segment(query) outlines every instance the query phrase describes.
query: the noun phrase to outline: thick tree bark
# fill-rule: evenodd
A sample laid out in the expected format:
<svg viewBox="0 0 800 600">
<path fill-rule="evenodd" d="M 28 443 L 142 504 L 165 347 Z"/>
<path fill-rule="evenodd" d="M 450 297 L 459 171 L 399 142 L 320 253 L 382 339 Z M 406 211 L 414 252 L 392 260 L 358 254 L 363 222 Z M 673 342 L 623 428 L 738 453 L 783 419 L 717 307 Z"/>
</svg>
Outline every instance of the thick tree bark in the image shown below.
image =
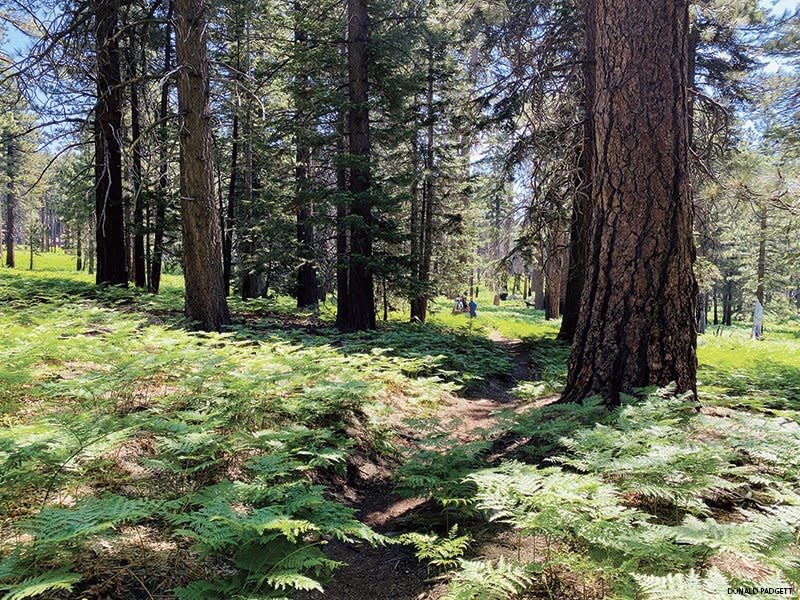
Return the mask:
<svg viewBox="0 0 800 600">
<path fill-rule="evenodd" d="M 142 153 L 141 124 L 139 94 L 138 69 L 136 58 L 136 30 L 132 27 L 130 37 L 130 69 L 132 81 L 130 85 L 131 120 L 131 132 L 133 140 L 132 183 L 134 197 L 133 230 L 133 254 L 134 280 L 136 287 L 145 288 L 147 276 L 146 270 L 144 238 L 144 197 L 142 191 Z M 141 68 L 144 69 L 144 61 Z"/>
<path fill-rule="evenodd" d="M 594 166 L 594 122 L 593 117 L 595 90 L 595 11 L 594 0 L 584 0 L 584 22 L 585 40 L 582 70 L 583 82 L 583 111 L 582 140 L 580 145 L 576 175 L 576 191 L 573 201 L 570 234 L 568 276 L 565 294 L 564 313 L 558 339 L 571 342 L 574 336 L 581 308 L 581 297 L 584 283 L 589 239 L 592 196 L 592 182 Z"/>
<path fill-rule="evenodd" d="M 149 291 L 153 293 L 158 293 L 160 286 L 164 245 L 163 241 L 168 193 L 168 168 L 169 164 L 168 151 L 169 132 L 166 121 L 169 104 L 169 94 L 171 82 L 168 76 L 171 70 L 172 57 L 171 24 L 174 8 L 174 1 L 170 0 L 167 9 L 165 32 L 164 62 L 162 76 L 163 78 L 159 106 L 159 119 L 161 123 L 159 127 L 159 194 L 156 207 L 153 230 L 153 241 L 152 260 L 150 264 Z"/>
<path fill-rule="evenodd" d="M 16 212 L 15 175 L 16 171 L 15 163 L 16 159 L 16 148 L 14 142 L 12 141 L 8 143 L 6 150 L 6 174 L 7 178 L 6 187 L 6 241 L 6 267 L 15 268 L 15 241 L 14 239 Z M 33 245 L 32 239 L 30 244 Z"/>
<path fill-rule="evenodd" d="M 611 404 L 618 403 L 620 395 L 651 384 L 663 386 L 674 381 L 678 392 L 696 391 L 696 337 L 694 306 L 697 288 L 693 273 L 692 204 L 688 176 L 687 66 L 688 3 L 678 0 L 596 0 L 596 89 L 594 134 L 596 154 L 591 221 L 592 227 L 582 305 L 569 362 L 568 382 L 562 399 L 575 402 L 599 393 Z"/>
<path fill-rule="evenodd" d="M 370 166 L 370 129 L 368 103 L 368 82 L 367 43 L 369 28 L 367 0 L 348 0 L 348 59 L 350 107 L 348 117 L 351 204 L 350 247 L 348 270 L 348 293 L 346 305 L 346 317 L 341 328 L 347 330 L 375 329 L 375 306 L 372 257 L 373 229 Z"/>
<path fill-rule="evenodd" d="M 295 92 L 295 134 L 296 152 L 295 175 L 296 233 L 298 257 L 301 263 L 297 272 L 297 308 L 316 306 L 318 302 L 318 287 L 315 260 L 313 214 L 313 199 L 311 193 L 310 176 L 312 149 L 309 143 L 307 130 L 309 126 L 307 122 L 309 116 L 306 112 L 311 100 L 311 81 L 307 73 L 297 74 L 297 88 Z M 294 0 L 295 24 L 295 42 L 297 57 L 306 50 L 308 36 L 305 30 L 303 8 L 300 0 Z"/>
<path fill-rule="evenodd" d="M 209 91 L 209 66 L 206 41 L 206 4 L 204 0 L 175 0 L 176 52 L 179 67 L 178 80 L 178 94 L 180 121 L 180 158 L 183 259 L 185 282 L 185 312 L 189 318 L 198 321 L 206 330 L 218 330 L 230 321 L 223 282 L 221 234 L 214 196 Z"/>
<path fill-rule="evenodd" d="M 118 0 L 95 0 L 95 32 L 97 48 L 97 103 L 95 111 L 95 204 L 96 218 L 97 284 L 128 285 L 128 268 L 126 252 L 126 239 L 122 185 L 121 150 L 120 146 L 122 111 L 120 64 L 118 37 Z"/>
</svg>

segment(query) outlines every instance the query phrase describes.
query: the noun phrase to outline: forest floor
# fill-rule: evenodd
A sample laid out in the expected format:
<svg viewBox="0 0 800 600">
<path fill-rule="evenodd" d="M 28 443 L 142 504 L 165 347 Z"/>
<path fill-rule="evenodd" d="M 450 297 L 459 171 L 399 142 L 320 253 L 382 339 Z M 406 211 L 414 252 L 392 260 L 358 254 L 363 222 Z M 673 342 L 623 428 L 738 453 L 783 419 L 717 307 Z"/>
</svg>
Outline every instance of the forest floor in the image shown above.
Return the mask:
<svg viewBox="0 0 800 600">
<path fill-rule="evenodd" d="M 327 556 L 346 564 L 325 588 L 324 595 L 308 593 L 307 598 L 323 597 L 332 600 L 426 600 L 444 597 L 447 592 L 446 583 L 431 572 L 416 556 L 412 546 L 392 544 L 377 546 L 334 543 L 326 550 Z M 453 395 L 440 405 L 423 426 L 410 427 L 399 424 L 395 432 L 409 456 L 425 442 L 425 438 L 438 430 L 443 422 L 447 425 L 447 437 L 453 445 L 480 441 L 495 423 L 495 414 L 502 410 L 516 408 L 522 400 L 513 393 L 514 386 L 531 378 L 531 356 L 529 348 L 522 340 L 506 338 L 493 328 L 488 337 L 503 352 L 512 358 L 513 368 L 509 376 L 490 378 L 467 395 Z M 369 463 L 359 467 L 355 476 L 348 486 L 348 496 L 360 520 L 381 533 L 393 537 L 416 529 L 418 521 L 444 520 L 440 512 L 423 497 L 407 498 L 395 492 L 394 464 Z"/>
<path fill-rule="evenodd" d="M 235 324 L 223 334 L 199 334 L 183 319 L 181 279 L 167 275 L 161 295 L 96 287 L 86 275 L 70 273 L 70 256 L 37 256 L 38 272 L 0 272 L 0 599 L 226 600 L 230 598 L 467 599 L 546 598 L 554 600 L 722 598 L 731 585 L 782 589 L 749 597 L 796 597 L 800 582 L 800 318 L 768 314 L 765 341 L 750 341 L 746 323 L 704 334 L 698 341 L 700 406 L 667 390 L 645 390 L 612 412 L 595 399 L 568 405 L 553 402 L 564 383 L 568 349 L 554 340 L 558 325 L 517 301 L 478 309 L 478 319 L 469 320 L 441 301 L 425 326 L 405 324 L 400 314 L 374 332 L 341 335 L 331 327 L 331 312 L 297 313 L 286 298 L 231 303 Z"/>
</svg>

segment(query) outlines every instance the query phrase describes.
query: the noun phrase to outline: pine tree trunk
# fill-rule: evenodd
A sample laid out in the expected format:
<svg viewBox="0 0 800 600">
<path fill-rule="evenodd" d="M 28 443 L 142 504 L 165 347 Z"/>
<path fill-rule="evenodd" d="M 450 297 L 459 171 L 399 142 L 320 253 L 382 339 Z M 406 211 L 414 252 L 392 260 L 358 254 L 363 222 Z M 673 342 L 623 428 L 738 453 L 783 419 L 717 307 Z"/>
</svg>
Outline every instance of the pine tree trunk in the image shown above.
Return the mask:
<svg viewBox="0 0 800 600">
<path fill-rule="evenodd" d="M 583 112 L 582 139 L 580 144 L 576 177 L 576 188 L 572 209 L 568 266 L 568 276 L 565 293 L 564 313 L 558 339 L 571 342 L 574 336 L 581 308 L 581 296 L 586 276 L 585 272 L 591 225 L 589 221 L 592 203 L 592 183 L 594 164 L 594 124 L 593 117 L 595 90 L 595 11 L 594 0 L 584 0 L 584 22 L 585 40 L 582 70 L 583 86 L 582 108 Z"/>
<path fill-rule="evenodd" d="M 132 27 L 130 37 L 131 53 L 129 66 L 132 80 L 130 87 L 131 119 L 131 131 L 133 139 L 132 184 L 134 197 L 133 232 L 133 260 L 134 280 L 136 287 L 145 288 L 147 275 L 146 271 L 144 237 L 144 197 L 142 191 L 142 148 L 139 95 L 138 70 L 136 58 L 136 30 Z M 144 69 L 144 61 L 141 68 Z"/>
<path fill-rule="evenodd" d="M 166 121 L 169 102 L 170 80 L 168 76 L 171 70 L 172 55 L 171 25 L 174 8 L 174 0 L 169 0 L 166 18 L 166 32 L 164 52 L 163 78 L 159 106 L 159 120 L 160 120 L 158 141 L 159 151 L 159 193 L 154 220 L 152 260 L 150 266 L 149 291 L 153 293 L 158 293 L 160 286 L 164 245 L 163 243 L 168 193 L 168 146 L 169 139 Z"/>
<path fill-rule="evenodd" d="M 757 265 L 757 281 L 756 298 L 763 306 L 765 303 L 765 287 L 766 265 L 766 249 L 768 230 L 768 222 L 767 207 L 766 203 L 762 203 L 760 207 L 759 224 L 759 241 Z"/>
<path fill-rule="evenodd" d="M 83 266 L 82 247 L 82 235 L 81 228 L 78 226 L 76 234 L 76 271 L 78 272 L 82 271 Z"/>
<path fill-rule="evenodd" d="M 312 152 L 307 133 L 309 116 L 306 112 L 311 102 L 311 81 L 307 73 L 297 76 L 297 89 L 294 94 L 296 103 L 295 112 L 296 161 L 295 168 L 296 238 L 299 258 L 301 262 L 297 272 L 297 307 L 302 308 L 316 306 L 318 302 L 318 287 L 315 260 L 313 214 L 313 200 L 310 187 L 310 175 Z M 304 25 L 304 9 L 299 0 L 294 0 L 295 24 L 295 37 L 296 57 L 307 50 L 308 37 Z"/>
<path fill-rule="evenodd" d="M 336 186 L 338 197 L 336 205 L 336 274 L 337 282 L 337 303 L 336 326 L 340 329 L 344 329 L 346 325 L 347 304 L 349 295 L 348 291 L 349 273 L 348 265 L 349 243 L 348 229 L 346 223 L 346 219 L 349 212 L 349 207 L 345 201 L 347 190 L 347 176 L 345 143 L 346 139 L 345 122 L 345 116 L 343 113 L 338 120 L 337 140 Z"/>
<path fill-rule="evenodd" d="M 188 318 L 198 321 L 205 330 L 218 330 L 230 321 L 223 282 L 221 237 L 218 213 L 216 209 L 213 182 L 212 143 L 210 122 L 211 116 L 209 97 L 209 66 L 206 41 L 206 4 L 204 0 L 175 0 L 176 54 L 179 67 L 178 82 L 178 93 L 180 121 L 180 146 L 181 204 L 185 286 L 185 310 Z"/>
<path fill-rule="evenodd" d="M 226 296 L 231 294 L 230 286 L 232 278 L 232 270 L 234 231 L 236 216 L 238 208 L 237 203 L 238 195 L 239 163 L 238 165 L 240 140 L 239 125 L 239 79 L 241 71 L 241 48 L 240 39 L 241 35 L 237 35 L 235 50 L 236 54 L 235 63 L 236 73 L 233 84 L 233 111 L 232 122 L 230 174 L 223 240 L 223 273 Z M 237 25 L 237 33 L 241 33 L 241 24 L 240 21 Z"/>
<path fill-rule="evenodd" d="M 534 295 L 534 302 L 536 310 L 545 310 L 546 305 L 545 301 L 544 282 L 544 274 L 542 270 L 537 268 L 532 271 L 532 291 Z"/>
<path fill-rule="evenodd" d="M 349 330 L 375 329 L 375 306 L 372 257 L 373 236 L 372 231 L 373 224 L 370 170 L 370 130 L 368 100 L 368 70 L 367 43 L 369 28 L 367 0 L 348 0 L 348 60 L 350 105 L 348 119 L 350 166 L 351 219 L 348 293 L 345 320 L 342 329 Z"/>
<path fill-rule="evenodd" d="M 428 62 L 426 100 L 426 135 L 424 161 L 424 171 L 422 195 L 422 204 L 420 212 L 421 224 L 419 231 L 420 238 L 418 248 L 419 252 L 416 277 L 419 288 L 418 293 L 411 303 L 411 321 L 426 322 L 433 240 L 433 212 L 434 190 L 433 170 L 434 152 L 434 130 L 435 126 L 434 105 L 434 51 L 433 46 L 429 44 L 428 53 Z"/>
<path fill-rule="evenodd" d="M 7 177 L 6 190 L 6 267 L 15 268 L 15 241 L 14 239 L 16 211 L 16 197 L 14 184 L 15 180 L 15 171 L 16 149 L 13 141 L 8 143 L 6 150 L 6 173 Z M 33 239 L 29 241 L 33 246 Z"/>
<path fill-rule="evenodd" d="M 687 52 L 688 4 L 678 0 L 654 0 L 644 5 L 636 0 L 596 0 L 596 75 L 595 126 L 596 154 L 591 221 L 592 227 L 582 305 L 569 362 L 568 382 L 562 399 L 575 402 L 599 393 L 611 404 L 618 404 L 620 395 L 645 386 L 675 383 L 678 392 L 696 391 L 696 337 L 694 306 L 697 288 L 693 273 L 692 203 L 688 179 Z"/>
<path fill-rule="evenodd" d="M 97 103 L 95 113 L 95 209 L 96 215 L 97 283 L 128 286 L 128 265 L 127 261 L 120 144 L 122 115 L 120 63 L 118 36 L 118 0 L 95 0 L 95 22 L 97 53 Z"/>
</svg>

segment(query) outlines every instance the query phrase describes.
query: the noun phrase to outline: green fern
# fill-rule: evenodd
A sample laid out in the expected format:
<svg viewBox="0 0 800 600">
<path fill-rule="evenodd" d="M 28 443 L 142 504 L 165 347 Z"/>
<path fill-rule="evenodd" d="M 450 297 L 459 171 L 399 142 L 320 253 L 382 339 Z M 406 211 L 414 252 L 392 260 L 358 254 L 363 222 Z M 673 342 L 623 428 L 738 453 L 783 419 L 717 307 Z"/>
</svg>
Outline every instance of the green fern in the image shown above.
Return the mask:
<svg viewBox="0 0 800 600">
<path fill-rule="evenodd" d="M 439 570 L 449 570 L 458 565 L 459 561 L 471 543 L 472 539 L 470 535 L 458 535 L 458 525 L 454 525 L 450 530 L 447 537 L 443 538 L 434 533 L 423 534 L 415 532 L 404 534 L 400 537 L 400 542 L 414 546 L 417 559 L 426 561 L 431 566 Z"/>
<path fill-rule="evenodd" d="M 29 577 L 13 585 L 8 585 L 0 584 L 0 591 L 6 590 L 7 594 L 3 595 L 1 600 L 21 600 L 38 596 L 46 592 L 61 591 L 71 591 L 74 584 L 81 580 L 81 575 L 65 571 L 57 571 L 40 574 L 42 575 Z"/>
<path fill-rule="evenodd" d="M 460 569 L 456 572 L 451 580 L 446 600 L 508 600 L 522 595 L 534 582 L 528 568 L 516 562 L 500 557 L 496 563 L 464 560 L 459 561 Z"/>
<path fill-rule="evenodd" d="M 665 576 L 633 575 L 642 593 L 647 600 L 713 600 L 728 596 L 729 581 L 717 570 L 712 568 L 707 574 L 703 575 L 691 569 L 688 573 L 673 573 Z"/>
</svg>

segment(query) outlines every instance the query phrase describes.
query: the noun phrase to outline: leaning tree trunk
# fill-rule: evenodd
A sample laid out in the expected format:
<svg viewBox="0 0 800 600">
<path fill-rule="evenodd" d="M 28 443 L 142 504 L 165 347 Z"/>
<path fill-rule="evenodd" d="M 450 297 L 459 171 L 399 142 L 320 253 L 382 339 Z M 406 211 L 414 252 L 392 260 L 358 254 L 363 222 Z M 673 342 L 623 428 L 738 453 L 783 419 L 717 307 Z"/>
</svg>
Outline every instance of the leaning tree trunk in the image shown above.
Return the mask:
<svg viewBox="0 0 800 600">
<path fill-rule="evenodd" d="M 584 20 L 585 40 L 582 70 L 583 80 L 583 118 L 581 143 L 579 149 L 576 177 L 576 188 L 573 200 L 570 235 L 568 274 L 566 289 L 564 312 L 558 339 L 571 343 L 574 336 L 581 308 L 580 301 L 584 283 L 590 227 L 589 216 L 591 212 L 592 190 L 592 181 L 594 165 L 594 122 L 593 117 L 595 90 L 595 41 L 594 34 L 595 12 L 594 0 L 584 0 Z"/>
<path fill-rule="evenodd" d="M 97 48 L 97 103 L 95 111 L 95 195 L 97 264 L 96 283 L 128 286 L 128 266 L 126 252 L 120 140 L 122 119 L 120 62 L 118 38 L 118 0 L 98 0 L 95 4 L 95 32 Z"/>
<path fill-rule="evenodd" d="M 688 3 L 678 0 L 596 0 L 596 78 L 595 123 L 596 159 L 591 219 L 592 227 L 580 315 L 569 362 L 568 382 L 562 398 L 574 402 L 599 393 L 611 404 L 618 404 L 620 395 L 651 384 L 663 386 L 675 382 L 678 392 L 696 391 L 696 336 L 694 309 L 697 287 L 693 273 L 692 203 L 688 179 L 687 50 Z"/>
<path fill-rule="evenodd" d="M 346 316 L 342 328 L 346 330 L 374 329 L 376 324 L 372 256 L 373 238 L 372 229 L 373 225 L 370 170 L 370 129 L 368 105 L 368 83 L 367 42 L 369 26 L 367 0 L 348 0 L 348 59 L 350 107 L 348 117 L 348 124 L 350 159 L 350 182 L 351 204 L 350 251 L 348 269 L 348 294 L 346 306 Z"/>
<path fill-rule="evenodd" d="M 204 0 L 175 0 L 176 54 L 179 67 L 178 82 L 178 96 L 180 120 L 180 177 L 184 276 L 186 289 L 185 310 L 189 318 L 200 322 L 204 329 L 217 330 L 230 321 L 223 280 L 221 235 L 214 194 L 212 157 L 211 116 L 209 97 L 209 65 L 206 42 L 206 4 Z"/>
</svg>

